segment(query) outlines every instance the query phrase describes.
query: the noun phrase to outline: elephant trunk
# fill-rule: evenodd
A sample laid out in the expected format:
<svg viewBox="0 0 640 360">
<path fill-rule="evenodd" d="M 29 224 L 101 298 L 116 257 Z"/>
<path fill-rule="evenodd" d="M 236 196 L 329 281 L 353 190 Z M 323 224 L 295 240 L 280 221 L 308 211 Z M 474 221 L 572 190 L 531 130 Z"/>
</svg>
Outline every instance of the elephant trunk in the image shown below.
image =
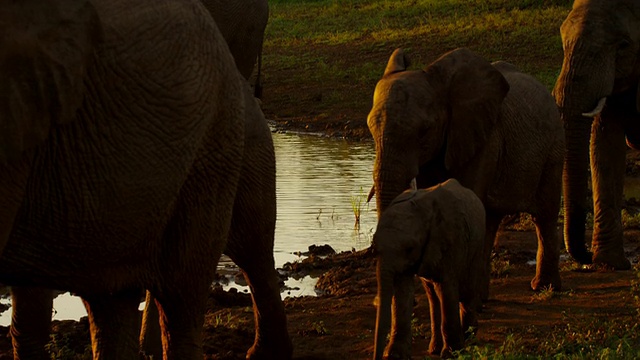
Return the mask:
<svg viewBox="0 0 640 360">
<path fill-rule="evenodd" d="M 588 206 L 587 199 L 590 159 L 589 151 L 593 117 L 598 116 L 604 105 L 602 99 L 612 93 L 614 76 L 608 71 L 611 59 L 603 57 L 585 59 L 576 54 L 583 50 L 584 44 L 577 42 L 572 49 L 567 49 L 562 70 L 554 89 L 554 93 L 565 128 L 566 146 L 563 175 L 564 213 L 564 237 L 567 250 L 575 260 L 583 264 L 591 264 L 593 255 L 587 250 L 585 242 L 585 225 Z M 595 73 L 591 70 L 599 65 L 599 71 Z"/>
<path fill-rule="evenodd" d="M 374 188 L 376 199 L 378 218 L 394 199 L 404 191 L 411 187 L 411 182 L 418 174 L 417 166 L 411 166 L 404 164 L 402 160 L 393 160 L 384 158 L 380 161 L 378 157 L 374 166 Z"/>
<path fill-rule="evenodd" d="M 564 207 L 564 231 L 565 245 L 568 251 L 574 259 L 582 264 L 591 264 L 592 254 L 586 249 L 585 238 L 585 231 L 586 215 L 588 207 L 587 196 L 589 173 L 589 144 L 591 129 L 591 120 L 579 115 L 565 120 L 566 135 L 566 149 L 564 162 L 563 179 Z"/>
<path fill-rule="evenodd" d="M 381 260 L 379 257 L 377 268 L 378 291 L 377 295 L 378 301 L 376 326 L 375 330 L 374 351 L 374 360 L 382 359 L 386 344 L 386 340 L 390 330 L 392 317 L 392 301 L 394 293 L 394 279 L 393 274 L 389 271 L 385 271 L 382 267 Z"/>
</svg>

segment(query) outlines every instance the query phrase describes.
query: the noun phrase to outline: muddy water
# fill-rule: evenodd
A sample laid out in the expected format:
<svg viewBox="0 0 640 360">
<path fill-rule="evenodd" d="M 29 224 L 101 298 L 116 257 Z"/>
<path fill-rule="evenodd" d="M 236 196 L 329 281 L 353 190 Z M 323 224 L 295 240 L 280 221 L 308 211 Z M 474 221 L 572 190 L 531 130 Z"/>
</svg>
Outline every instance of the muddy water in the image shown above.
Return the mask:
<svg viewBox="0 0 640 360">
<path fill-rule="evenodd" d="M 359 250 L 369 246 L 376 223 L 375 204 L 366 205 L 366 197 L 372 184 L 371 172 L 375 155 L 372 143 L 349 142 L 317 136 L 273 133 L 277 164 L 277 219 L 274 255 L 278 267 L 301 258 L 300 252 L 306 252 L 310 245 L 330 244 L 337 252 L 354 249 Z M 60 296 L 54 302 L 54 319 L 77 319 L 86 314 L 80 299 L 67 293 Z M 315 279 L 307 277 L 300 279 L 289 279 L 286 284 L 287 288 L 282 297 L 314 294 Z M 219 269 L 228 276 L 230 283 L 224 284 L 224 288 L 236 287 L 241 291 L 247 291 L 246 287 L 234 283 L 234 274 L 238 271 L 228 259 L 221 259 Z M 11 315 L 9 310 L 0 315 L 0 325 L 9 325 Z M 355 226 L 354 206 L 361 209 L 359 226 Z"/>
</svg>

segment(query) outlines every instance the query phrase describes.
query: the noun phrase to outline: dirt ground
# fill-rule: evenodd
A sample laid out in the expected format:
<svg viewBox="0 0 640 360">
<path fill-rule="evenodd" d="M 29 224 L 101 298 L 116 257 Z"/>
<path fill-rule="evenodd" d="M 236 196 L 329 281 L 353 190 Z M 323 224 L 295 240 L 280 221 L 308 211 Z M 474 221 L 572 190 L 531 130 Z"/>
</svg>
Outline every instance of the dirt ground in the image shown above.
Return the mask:
<svg viewBox="0 0 640 360">
<path fill-rule="evenodd" d="M 529 290 L 529 283 L 535 272 L 535 267 L 527 262 L 535 257 L 536 242 L 535 233 L 531 231 L 514 231 L 502 229 L 495 254 L 501 267 L 492 280 L 490 298 L 480 316 L 478 335 L 471 343 L 480 346 L 490 345 L 501 346 L 509 336 L 517 337 L 521 345 L 535 352 L 541 340 L 552 341 L 549 334 L 585 328 L 595 321 L 606 321 L 621 324 L 636 324 L 637 308 L 631 290 L 632 281 L 637 280 L 635 271 L 584 270 L 568 260 L 563 261 L 561 267 L 563 289 L 547 299 Z M 375 260 L 367 250 L 326 256 L 312 255 L 300 262 L 285 265 L 281 271 L 289 276 L 309 274 L 319 275 L 318 288 L 325 293 L 317 297 L 310 296 L 285 299 L 289 330 L 294 346 L 294 359 L 369 359 L 372 355 L 375 308 L 373 304 L 376 291 L 375 272 Z M 210 297 L 210 308 L 206 318 L 205 339 L 205 359 L 242 359 L 253 338 L 253 320 L 249 295 L 214 289 Z M 88 321 L 84 318 L 79 321 L 56 321 L 53 327 L 51 349 L 57 359 L 84 359 L 89 349 Z M 416 295 L 413 354 L 415 359 L 425 358 L 428 344 L 429 328 L 428 300 L 418 285 Z M 629 256 L 635 263 L 640 252 L 640 230 L 625 232 L 625 242 Z M 0 359 L 10 359 L 10 344 L 7 327 L 0 329 Z"/>
</svg>

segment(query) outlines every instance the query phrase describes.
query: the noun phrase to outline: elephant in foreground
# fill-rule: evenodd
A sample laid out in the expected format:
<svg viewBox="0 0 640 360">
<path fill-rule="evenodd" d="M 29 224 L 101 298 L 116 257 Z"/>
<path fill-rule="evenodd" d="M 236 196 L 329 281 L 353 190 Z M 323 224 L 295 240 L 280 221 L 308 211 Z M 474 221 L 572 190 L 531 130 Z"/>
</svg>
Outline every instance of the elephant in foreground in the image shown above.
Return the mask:
<svg viewBox="0 0 640 360">
<path fill-rule="evenodd" d="M 289 359 L 292 354 L 292 346 L 287 330 L 286 317 L 280 295 L 279 278 L 275 269 L 273 254 L 275 223 L 276 218 L 275 157 L 271 132 L 257 103 L 246 86 L 245 97 L 245 147 L 243 155 L 241 172 L 234 204 L 229 238 L 224 251 L 243 271 L 250 287 L 254 306 L 255 328 L 255 342 L 246 355 L 251 359 Z M 51 291 L 43 289 L 13 288 L 14 300 L 11 332 L 14 339 L 16 358 L 47 358 L 44 347 L 49 340 L 49 321 L 51 317 L 52 299 Z M 159 359 L 163 357 L 163 351 L 157 305 L 148 291 L 140 336 L 140 349 L 144 355 Z"/>
<path fill-rule="evenodd" d="M 264 33 L 267 25 L 269 14 L 268 0 L 200 0 L 211 14 L 226 41 L 233 56 L 237 67 L 244 78 L 248 80 L 252 74 L 257 61 L 257 75 L 254 90 L 254 96 L 260 99 L 262 95 L 261 74 L 262 50 L 264 39 Z"/>
<path fill-rule="evenodd" d="M 273 259 L 273 229 L 275 221 L 275 161 L 270 131 L 260 110 L 250 94 L 245 94 L 246 108 L 246 137 L 251 140 L 243 153 L 242 177 L 235 202 L 231 233 L 226 253 L 243 268 L 252 290 L 256 323 L 256 339 L 247 356 L 253 358 L 289 358 L 292 348 L 286 329 L 286 320 L 280 298 L 278 281 Z M 266 0 L 234 1 L 206 1 L 201 1 L 214 19 L 227 43 L 240 73 L 247 79 L 252 73 L 256 57 L 260 55 L 264 33 L 268 17 L 268 6 Z M 49 289 L 24 289 L 12 287 L 13 307 L 12 330 L 15 358 L 45 357 L 44 346 L 49 340 L 49 324 L 53 295 Z M 152 326 L 146 326 L 149 318 L 145 315 L 140 345 L 149 353 L 161 358 L 162 350 L 157 323 L 157 315 L 151 315 Z M 146 336 L 148 328 L 152 328 L 152 336 Z M 246 215 L 251 213 L 254 217 L 250 222 Z M 157 314 L 154 301 L 152 312 Z M 256 92 L 260 88 L 256 82 Z M 241 251 L 249 248 L 253 251 Z"/>
<path fill-rule="evenodd" d="M 601 263 L 620 270 L 629 269 L 631 264 L 624 254 L 621 212 L 622 208 L 626 144 L 636 150 L 640 149 L 640 94 L 639 88 L 640 68 L 640 2 L 633 0 L 575 0 L 571 11 L 560 28 L 563 42 L 564 58 L 562 69 L 555 86 L 554 93 L 565 126 L 566 140 L 563 181 L 564 199 L 564 234 L 566 246 L 572 257 L 582 264 Z M 593 237 L 591 243 L 591 252 L 587 250 L 585 242 L 585 219 L 589 205 L 587 201 L 589 165 L 591 169 L 594 217 Z"/>
<path fill-rule="evenodd" d="M 261 110 L 247 88 L 246 100 L 245 146 L 239 183 L 234 204 L 229 238 L 224 253 L 230 257 L 242 270 L 251 290 L 256 328 L 254 345 L 247 353 L 247 358 L 274 359 L 290 359 L 292 354 L 292 345 L 288 336 L 286 318 L 280 295 L 279 277 L 275 269 L 273 253 L 275 224 L 276 220 L 275 155 L 271 132 Z M 147 294 L 142 331 L 140 337 L 141 349 L 146 355 L 161 359 L 162 349 L 159 342 L 160 332 L 156 305 L 151 296 Z"/>
<path fill-rule="evenodd" d="M 368 117 L 368 126 L 375 142 L 376 152 L 373 176 L 378 215 L 381 216 L 394 198 L 409 187 L 412 179 L 416 180 L 418 188 L 430 187 L 449 178 L 455 178 L 464 186 L 474 191 L 483 202 L 486 212 L 485 263 L 483 300 L 487 298 L 490 278 L 490 257 L 493 244 L 501 219 L 506 215 L 525 211 L 532 215 L 537 229 L 538 243 L 536 274 L 530 285 L 535 291 L 549 285 L 560 290 L 559 260 L 560 242 L 557 232 L 557 220 L 559 211 L 564 135 L 555 101 L 546 88 L 532 77 L 517 70 L 513 65 L 503 62 L 490 63 L 468 49 L 460 48 L 445 54 L 423 70 L 407 71 L 407 60 L 401 49 L 396 49 L 390 58 L 384 74 L 375 89 L 372 108 Z"/>
<path fill-rule="evenodd" d="M 408 190 L 399 195 L 380 216 L 373 242 L 373 246 L 377 256 L 378 304 L 374 351 L 374 359 L 382 359 L 389 328 L 393 324 L 386 356 L 395 359 L 411 359 L 411 325 L 414 296 L 414 275 L 418 275 L 422 281 L 430 302 L 431 331 L 430 354 L 439 354 L 444 357 L 463 347 L 465 332 L 471 328 L 477 329 L 477 309 L 481 307 L 481 276 L 484 266 L 483 252 L 485 232 L 485 213 L 483 204 L 473 191 L 463 187 L 457 180 L 451 179 L 427 189 Z"/>
<path fill-rule="evenodd" d="M 140 289 L 148 289 L 158 303 L 166 358 L 189 359 L 202 358 L 201 337 L 207 291 L 218 259 L 226 245 L 245 148 L 245 99 L 244 86 L 220 32 L 202 4 L 196 1 L 79 1 L 57 0 L 48 2 L 26 1 L 4 5 L 0 18 L 0 64 L 0 174 L 0 197 L 3 202 L 0 212 L 0 282 L 10 285 L 54 288 L 74 292 L 83 298 L 90 320 L 94 358 L 138 359 Z"/>
</svg>

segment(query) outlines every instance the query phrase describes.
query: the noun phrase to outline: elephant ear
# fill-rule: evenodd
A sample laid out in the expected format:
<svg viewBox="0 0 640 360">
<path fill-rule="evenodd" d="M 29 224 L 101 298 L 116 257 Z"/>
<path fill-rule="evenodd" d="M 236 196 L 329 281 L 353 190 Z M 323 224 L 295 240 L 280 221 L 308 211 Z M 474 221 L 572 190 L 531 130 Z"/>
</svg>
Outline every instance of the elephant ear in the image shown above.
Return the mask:
<svg viewBox="0 0 640 360">
<path fill-rule="evenodd" d="M 481 150 L 486 143 L 498 119 L 503 101 L 509 90 L 509 84 L 499 71 L 486 60 L 466 48 L 460 48 L 446 54 L 437 60 L 426 70 L 428 74 L 434 73 L 442 79 L 450 111 L 450 121 L 447 136 L 447 142 L 445 152 L 445 165 L 448 170 L 462 167 Z"/>
<path fill-rule="evenodd" d="M 410 65 L 410 61 L 401 48 L 396 48 L 392 54 L 385 69 L 384 76 L 390 75 L 394 73 L 405 71 Z"/>
<path fill-rule="evenodd" d="M 50 1 L 29 0 L 10 2 L 1 6 L 0 16 L 0 164 L 17 158 L 25 151 L 36 146 L 45 140 L 53 125 L 67 123 L 75 118 L 75 113 L 83 101 L 84 79 L 96 45 L 100 40 L 102 32 L 97 14 L 90 2 L 85 0 L 54 0 Z"/>
</svg>

